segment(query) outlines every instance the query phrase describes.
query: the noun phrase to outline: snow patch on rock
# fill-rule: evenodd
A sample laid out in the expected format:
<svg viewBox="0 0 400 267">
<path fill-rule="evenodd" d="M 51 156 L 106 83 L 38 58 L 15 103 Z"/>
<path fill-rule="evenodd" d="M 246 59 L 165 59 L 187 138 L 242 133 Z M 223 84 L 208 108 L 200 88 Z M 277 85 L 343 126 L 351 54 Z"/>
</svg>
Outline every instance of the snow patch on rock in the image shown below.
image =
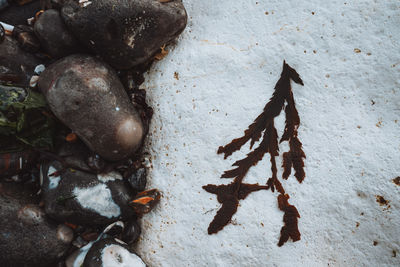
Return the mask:
<svg viewBox="0 0 400 267">
<path fill-rule="evenodd" d="M 82 207 L 88 209 L 92 210 L 96 212 L 102 216 L 109 218 L 117 217 L 121 215 L 120 207 L 113 201 L 110 189 L 104 184 L 99 184 L 92 187 L 82 188 L 76 187 L 73 192 L 76 197 L 76 199 Z"/>
<path fill-rule="evenodd" d="M 119 173 L 115 172 L 109 172 L 111 173 L 103 174 L 98 174 L 97 176 L 98 180 L 104 183 L 111 181 L 120 180 L 122 180 L 123 179 L 121 175 Z"/>
<path fill-rule="evenodd" d="M 95 241 L 92 241 L 85 246 L 80 249 L 80 253 L 79 254 L 75 259 L 73 263 L 72 267 L 80 267 L 82 266 L 86 256 L 90 248 L 91 248 Z"/>
<path fill-rule="evenodd" d="M 49 179 L 49 189 L 55 189 L 58 185 L 61 179 L 61 177 L 59 176 L 50 176 L 53 174 L 57 172 L 57 170 L 52 166 L 50 166 L 48 171 L 47 175 Z"/>
<path fill-rule="evenodd" d="M 121 246 L 116 245 L 112 244 L 105 247 L 102 252 L 102 260 L 103 266 L 112 267 L 144 267 L 146 266 L 144 262 L 135 254 L 130 252 L 126 249 Z"/>
</svg>

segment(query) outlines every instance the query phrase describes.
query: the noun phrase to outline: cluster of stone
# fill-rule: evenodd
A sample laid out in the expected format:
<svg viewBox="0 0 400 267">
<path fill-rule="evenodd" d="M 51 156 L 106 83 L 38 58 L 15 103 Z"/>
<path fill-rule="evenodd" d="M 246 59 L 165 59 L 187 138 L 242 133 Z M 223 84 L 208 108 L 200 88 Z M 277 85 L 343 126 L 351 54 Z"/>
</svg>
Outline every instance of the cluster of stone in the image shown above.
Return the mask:
<svg viewBox="0 0 400 267">
<path fill-rule="evenodd" d="M 138 87 L 143 81 L 142 74 L 165 47 L 177 38 L 187 24 L 187 15 L 181 0 L 162 1 L 158 0 L 132 0 L 126 1 L 98 0 L 0 0 L 0 137 L 10 135 L 10 126 L 15 126 L 13 138 L 7 139 L 16 141 L 15 147 L 0 141 L 0 262 L 0 266 L 72 266 L 146 266 L 131 247 L 139 238 L 141 230 L 138 220 L 143 214 L 149 212 L 160 199 L 160 193 L 155 189 L 145 190 L 147 178 L 146 161 L 142 152 L 143 142 L 148 130 L 152 109 L 146 105 L 145 92 Z M 29 141 L 27 132 L 19 132 L 35 124 L 38 115 L 46 117 L 46 128 L 37 128 L 36 136 L 40 136 L 42 129 L 52 133 L 51 146 L 43 147 L 44 140 Z M 16 112 L 14 108 L 22 105 L 31 106 L 35 116 L 30 117 L 29 110 L 22 108 L 23 114 Z M 45 108 L 35 102 L 40 100 L 39 96 L 45 100 Z"/>
</svg>

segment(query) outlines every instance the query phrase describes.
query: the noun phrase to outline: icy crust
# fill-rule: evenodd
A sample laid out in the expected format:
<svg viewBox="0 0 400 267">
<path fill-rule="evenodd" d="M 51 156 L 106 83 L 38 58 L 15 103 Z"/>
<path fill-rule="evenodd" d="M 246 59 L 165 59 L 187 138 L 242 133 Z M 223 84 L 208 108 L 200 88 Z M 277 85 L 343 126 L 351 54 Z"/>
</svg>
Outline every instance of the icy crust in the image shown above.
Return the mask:
<svg viewBox="0 0 400 267">
<path fill-rule="evenodd" d="M 102 251 L 102 266 L 105 267 L 144 267 L 146 266 L 144 262 L 136 255 L 132 253 L 131 253 L 126 249 L 120 246 L 113 244 L 106 246 Z"/>
<path fill-rule="evenodd" d="M 117 217 L 121 215 L 121 211 L 119 206 L 113 201 L 110 189 L 104 184 L 99 184 L 92 187 L 84 188 L 80 188 L 78 187 L 74 188 L 73 193 L 80 205 L 84 208 L 92 210 L 96 212 L 102 216 L 109 218 Z"/>
</svg>

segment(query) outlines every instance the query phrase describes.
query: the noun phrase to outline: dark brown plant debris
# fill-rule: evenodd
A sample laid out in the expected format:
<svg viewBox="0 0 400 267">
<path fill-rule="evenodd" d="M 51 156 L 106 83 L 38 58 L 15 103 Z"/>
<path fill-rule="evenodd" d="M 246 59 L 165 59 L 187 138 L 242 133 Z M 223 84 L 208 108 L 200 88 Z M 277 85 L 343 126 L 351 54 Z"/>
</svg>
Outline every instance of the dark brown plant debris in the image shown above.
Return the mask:
<svg viewBox="0 0 400 267">
<path fill-rule="evenodd" d="M 386 208 L 384 209 L 389 209 L 390 207 L 389 202 L 391 202 L 387 200 L 382 196 L 378 195 L 374 196 L 376 197 L 376 202 L 379 203 L 380 206 L 385 206 Z"/>
<path fill-rule="evenodd" d="M 210 184 L 202 187 L 208 192 L 217 195 L 217 199 L 222 205 L 215 216 L 208 228 L 208 233 L 212 234 L 222 230 L 224 226 L 231 222 L 232 217 L 236 212 L 238 207 L 239 201 L 244 199 L 251 193 L 255 191 L 271 189 L 272 193 L 276 190 L 279 193 L 278 198 L 278 206 L 280 210 L 284 212 L 284 225 L 281 230 L 281 235 L 278 246 L 282 246 L 290 238 L 294 241 L 300 240 L 300 233 L 298 229 L 298 219 L 300 216 L 295 206 L 288 204 L 289 195 L 285 191 L 277 175 L 277 169 L 275 157 L 279 155 L 278 133 L 274 125 L 274 120 L 284 108 L 286 119 L 284 132 L 279 142 L 288 141 L 290 148 L 288 152 L 283 153 L 283 178 L 286 179 L 290 176 L 292 167 L 294 170 L 294 175 L 300 184 L 305 179 L 304 164 L 305 154 L 302 148 L 302 144 L 298 138 L 298 128 L 300 124 L 300 119 L 296 108 L 291 86 L 291 80 L 301 85 L 304 85 L 298 73 L 284 61 L 282 73 L 280 78 L 275 86 L 275 91 L 269 102 L 265 106 L 263 111 L 247 129 L 242 137 L 232 140 L 232 142 L 224 146 L 219 147 L 217 154 L 224 154 L 225 159 L 240 149 L 245 144 L 249 141 L 251 150 L 255 143 L 261 139 L 260 144 L 243 158 L 232 165 L 236 168 L 224 172 L 220 178 L 234 178 L 233 182 L 227 185 L 214 185 Z M 267 180 L 266 185 L 252 184 L 246 184 L 242 182 L 249 169 L 263 159 L 266 153 L 270 154 L 272 176 Z"/>
<path fill-rule="evenodd" d="M 400 186 L 400 176 L 397 177 L 392 180 L 392 182 L 398 186 Z"/>
</svg>

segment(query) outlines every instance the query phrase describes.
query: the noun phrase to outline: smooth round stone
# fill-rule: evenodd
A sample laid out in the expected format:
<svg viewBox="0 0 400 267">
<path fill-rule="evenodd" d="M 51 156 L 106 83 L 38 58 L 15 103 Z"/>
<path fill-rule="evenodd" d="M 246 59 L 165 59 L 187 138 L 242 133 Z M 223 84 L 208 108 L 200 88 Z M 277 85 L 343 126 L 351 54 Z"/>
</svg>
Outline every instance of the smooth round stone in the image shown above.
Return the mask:
<svg viewBox="0 0 400 267">
<path fill-rule="evenodd" d="M 89 148 L 107 160 L 116 161 L 124 159 L 131 155 L 140 147 L 144 133 L 143 124 L 137 112 L 126 93 L 117 75 L 108 65 L 93 57 L 86 55 L 73 55 L 62 59 L 51 65 L 40 75 L 38 86 L 45 96 L 53 113 L 66 125 L 83 140 Z"/>
<path fill-rule="evenodd" d="M 94 1 L 89 1 L 79 4 L 78 1 L 69 1 L 64 4 L 61 12 L 64 20 L 67 26 L 80 41 L 97 54 L 101 55 L 104 60 L 117 69 L 129 69 L 139 64 L 144 63 L 151 59 L 160 48 L 162 46 L 176 38 L 185 28 L 187 21 L 187 14 L 181 1 L 177 0 L 166 3 L 162 3 L 158 0 L 124 0 L 116 2 L 112 0 L 98 0 Z"/>
</svg>

